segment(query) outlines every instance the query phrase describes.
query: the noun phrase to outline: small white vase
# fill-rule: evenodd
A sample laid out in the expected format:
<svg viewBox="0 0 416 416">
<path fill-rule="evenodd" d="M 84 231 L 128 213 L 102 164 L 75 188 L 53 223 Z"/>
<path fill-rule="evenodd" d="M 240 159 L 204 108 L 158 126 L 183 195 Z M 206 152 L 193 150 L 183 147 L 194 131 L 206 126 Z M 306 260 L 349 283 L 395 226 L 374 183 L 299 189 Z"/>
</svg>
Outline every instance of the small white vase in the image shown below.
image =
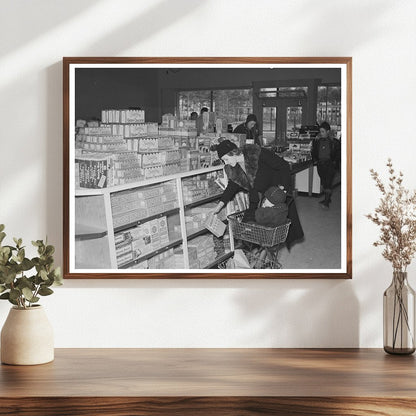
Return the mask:
<svg viewBox="0 0 416 416">
<path fill-rule="evenodd" d="M 53 329 L 42 306 L 38 305 L 25 309 L 20 309 L 14 306 L 10 310 L 1 332 L 1 362 L 5 364 L 16 365 L 34 365 L 47 363 L 54 360 L 54 342 Z"/>
</svg>

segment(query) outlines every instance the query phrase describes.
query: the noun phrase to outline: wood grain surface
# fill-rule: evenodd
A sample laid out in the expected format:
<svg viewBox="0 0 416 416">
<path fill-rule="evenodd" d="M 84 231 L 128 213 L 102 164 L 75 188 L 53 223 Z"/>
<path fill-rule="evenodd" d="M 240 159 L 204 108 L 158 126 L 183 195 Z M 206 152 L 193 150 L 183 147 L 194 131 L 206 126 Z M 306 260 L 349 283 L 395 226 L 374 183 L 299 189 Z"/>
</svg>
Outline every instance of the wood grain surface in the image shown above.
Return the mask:
<svg viewBox="0 0 416 416">
<path fill-rule="evenodd" d="M 377 349 L 158 349 L 57 349 L 55 362 L 39 366 L 0 366 L 0 414 L 37 415 L 235 415 L 374 415 L 416 415 L 416 366 L 414 356 L 390 356 Z"/>
</svg>

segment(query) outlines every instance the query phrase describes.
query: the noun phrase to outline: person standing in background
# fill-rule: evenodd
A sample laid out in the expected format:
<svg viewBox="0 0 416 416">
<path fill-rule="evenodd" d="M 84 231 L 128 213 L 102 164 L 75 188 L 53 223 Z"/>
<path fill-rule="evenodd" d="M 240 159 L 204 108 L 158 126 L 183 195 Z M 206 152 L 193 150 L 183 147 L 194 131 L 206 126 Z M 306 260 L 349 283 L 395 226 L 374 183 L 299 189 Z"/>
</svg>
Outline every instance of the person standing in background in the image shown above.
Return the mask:
<svg viewBox="0 0 416 416">
<path fill-rule="evenodd" d="M 200 111 L 200 114 L 196 120 L 197 135 L 200 135 L 203 131 L 204 127 L 204 123 L 203 116 L 205 112 L 209 112 L 209 109 L 206 107 L 202 107 Z"/>
<path fill-rule="evenodd" d="M 234 129 L 233 133 L 242 134 L 246 134 L 246 140 L 252 140 L 247 143 L 252 144 L 256 144 L 262 146 L 259 134 L 258 126 L 258 122 L 257 118 L 255 114 L 249 114 L 246 119 L 245 123 L 239 125 Z"/>
<path fill-rule="evenodd" d="M 197 112 L 193 111 L 194 112 L 191 112 L 190 116 L 190 120 L 196 120 L 198 119 L 198 115 Z"/>
<path fill-rule="evenodd" d="M 333 179 L 335 174 L 336 166 L 339 163 L 341 154 L 339 140 L 334 139 L 331 134 L 331 128 L 328 122 L 324 121 L 320 126 L 320 134 L 314 139 L 312 147 L 312 158 L 317 167 L 318 174 L 320 178 L 325 197 L 320 203 L 324 209 L 328 209 L 331 201 Z"/>
</svg>

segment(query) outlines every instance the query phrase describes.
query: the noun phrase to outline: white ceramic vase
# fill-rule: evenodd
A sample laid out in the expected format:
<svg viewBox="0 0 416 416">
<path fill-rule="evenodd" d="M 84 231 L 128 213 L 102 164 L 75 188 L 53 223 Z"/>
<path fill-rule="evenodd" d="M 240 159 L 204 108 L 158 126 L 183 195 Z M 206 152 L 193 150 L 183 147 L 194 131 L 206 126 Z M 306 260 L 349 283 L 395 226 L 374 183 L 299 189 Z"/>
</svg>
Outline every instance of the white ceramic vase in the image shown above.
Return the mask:
<svg viewBox="0 0 416 416">
<path fill-rule="evenodd" d="M 54 342 L 53 329 L 42 306 L 38 305 L 25 309 L 20 309 L 14 306 L 10 310 L 1 332 L 1 362 L 5 364 L 16 365 L 34 365 L 47 363 L 54 360 Z"/>
</svg>

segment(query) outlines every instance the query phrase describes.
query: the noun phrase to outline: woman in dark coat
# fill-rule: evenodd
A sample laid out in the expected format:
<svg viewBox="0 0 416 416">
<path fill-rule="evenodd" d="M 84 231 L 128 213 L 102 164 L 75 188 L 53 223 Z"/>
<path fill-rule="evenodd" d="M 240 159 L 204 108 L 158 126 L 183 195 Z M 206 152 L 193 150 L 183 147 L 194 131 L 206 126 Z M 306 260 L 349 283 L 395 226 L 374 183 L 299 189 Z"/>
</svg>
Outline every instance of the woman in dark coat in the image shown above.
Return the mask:
<svg viewBox="0 0 416 416">
<path fill-rule="evenodd" d="M 258 123 L 257 118 L 255 114 L 249 114 L 246 119 L 246 122 L 239 125 L 234 129 L 233 133 L 244 134 L 246 135 L 246 140 L 253 140 L 253 143 L 258 145 L 261 146 L 260 138 L 259 136 Z"/>
<path fill-rule="evenodd" d="M 225 164 L 224 170 L 228 178 L 228 184 L 214 212 L 217 213 L 240 191 L 248 192 L 249 196 L 249 208 L 246 212 L 243 221 L 254 221 L 255 213 L 260 201 L 259 193 L 261 195 L 272 186 L 282 186 L 287 193 L 288 216 L 291 220 L 291 224 L 286 242 L 289 248 L 293 242 L 303 238 L 303 230 L 299 220 L 295 202 L 292 196 L 290 167 L 288 163 L 270 151 L 257 145 L 244 145 L 240 151 L 235 144 L 228 140 L 224 140 L 216 146 L 218 156 Z"/>
</svg>

